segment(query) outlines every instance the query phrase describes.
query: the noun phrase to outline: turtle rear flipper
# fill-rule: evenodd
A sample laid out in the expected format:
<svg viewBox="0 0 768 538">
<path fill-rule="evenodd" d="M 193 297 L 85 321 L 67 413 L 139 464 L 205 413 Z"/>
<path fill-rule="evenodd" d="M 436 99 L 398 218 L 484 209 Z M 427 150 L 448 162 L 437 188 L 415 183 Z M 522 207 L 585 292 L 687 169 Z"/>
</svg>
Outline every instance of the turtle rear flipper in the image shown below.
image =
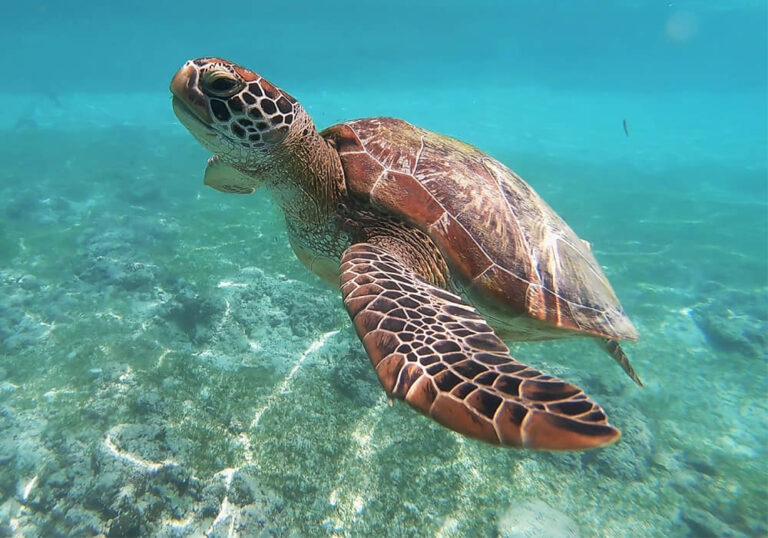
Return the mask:
<svg viewBox="0 0 768 538">
<path fill-rule="evenodd" d="M 638 386 L 643 387 L 644 385 L 631 364 L 629 358 L 618 341 L 611 339 L 600 338 L 598 341 L 598 345 L 603 349 L 621 366 L 624 371 Z"/>
<path fill-rule="evenodd" d="M 490 443 L 537 449 L 570 450 L 586 449 L 607 445 L 618 439 L 620 432 L 609 424 L 602 409 L 588 398 L 580 388 L 532 369 L 512 358 L 508 349 L 482 317 L 458 296 L 429 284 L 406 267 L 395 257 L 376 245 L 361 243 L 347 249 L 341 257 L 341 289 L 345 305 L 383 386 L 388 394 L 404 400 L 416 409 L 455 431 Z"/>
</svg>

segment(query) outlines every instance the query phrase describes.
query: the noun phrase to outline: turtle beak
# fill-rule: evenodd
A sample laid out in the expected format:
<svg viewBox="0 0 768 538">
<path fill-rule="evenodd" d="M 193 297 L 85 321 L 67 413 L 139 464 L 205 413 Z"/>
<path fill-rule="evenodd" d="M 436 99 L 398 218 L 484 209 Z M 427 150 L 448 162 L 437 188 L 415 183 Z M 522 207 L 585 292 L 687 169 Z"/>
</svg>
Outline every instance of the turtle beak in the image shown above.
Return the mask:
<svg viewBox="0 0 768 538">
<path fill-rule="evenodd" d="M 198 71 L 195 65 L 188 61 L 182 68 L 177 71 L 172 80 L 170 86 L 170 90 L 174 97 L 174 109 L 180 108 L 184 108 L 195 116 L 202 122 L 211 126 L 212 120 L 207 104 L 207 99 L 198 86 Z"/>
</svg>

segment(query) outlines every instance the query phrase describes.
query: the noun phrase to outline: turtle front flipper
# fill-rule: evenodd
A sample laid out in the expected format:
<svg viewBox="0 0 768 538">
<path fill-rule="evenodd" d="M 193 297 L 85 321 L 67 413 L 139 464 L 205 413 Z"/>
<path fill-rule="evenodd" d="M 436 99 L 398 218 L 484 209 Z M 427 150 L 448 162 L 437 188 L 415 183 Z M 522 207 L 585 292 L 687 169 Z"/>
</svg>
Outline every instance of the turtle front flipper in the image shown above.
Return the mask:
<svg viewBox="0 0 768 538">
<path fill-rule="evenodd" d="M 341 257 L 341 289 L 346 309 L 387 393 L 406 401 L 413 407 L 459 433 L 495 444 L 537 449 L 564 450 L 588 449 L 608 445 L 619 438 L 620 432 L 608 423 L 604 412 L 576 386 L 546 375 L 518 362 L 509 355 L 509 350 L 480 315 L 458 296 L 429 284 L 380 247 L 365 242 L 348 248 Z"/>
<path fill-rule="evenodd" d="M 223 161 L 217 156 L 213 156 L 208 161 L 204 177 L 204 183 L 209 186 L 221 192 L 239 194 L 252 194 L 257 189 L 253 186 L 254 180 Z"/>
</svg>

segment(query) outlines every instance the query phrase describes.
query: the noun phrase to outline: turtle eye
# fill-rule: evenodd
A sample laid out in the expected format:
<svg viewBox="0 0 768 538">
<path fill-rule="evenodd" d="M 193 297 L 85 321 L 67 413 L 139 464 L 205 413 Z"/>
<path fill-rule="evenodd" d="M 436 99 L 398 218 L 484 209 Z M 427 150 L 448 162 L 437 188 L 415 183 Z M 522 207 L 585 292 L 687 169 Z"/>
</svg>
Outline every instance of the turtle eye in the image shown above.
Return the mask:
<svg viewBox="0 0 768 538">
<path fill-rule="evenodd" d="M 223 98 L 228 98 L 232 96 L 242 89 L 243 84 L 232 76 L 229 72 L 216 70 L 206 72 L 202 77 L 202 88 L 204 92 L 211 96 Z"/>
</svg>

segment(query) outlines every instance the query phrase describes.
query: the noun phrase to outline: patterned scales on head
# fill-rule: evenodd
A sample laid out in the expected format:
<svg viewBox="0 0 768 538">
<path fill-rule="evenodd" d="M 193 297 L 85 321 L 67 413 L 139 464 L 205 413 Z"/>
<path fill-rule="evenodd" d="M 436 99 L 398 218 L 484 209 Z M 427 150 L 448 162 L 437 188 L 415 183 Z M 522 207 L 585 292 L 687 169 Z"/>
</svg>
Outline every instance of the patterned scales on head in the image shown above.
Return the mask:
<svg viewBox="0 0 768 538">
<path fill-rule="evenodd" d="M 502 339 L 535 340 L 581 336 L 592 337 L 640 384 L 618 340 L 636 340 L 637 334 L 590 249 L 520 177 L 496 160 L 470 145 L 393 118 L 368 118 L 338 124 L 318 133 L 308 114 L 294 98 L 251 71 L 216 57 L 187 61 L 171 82 L 174 109 L 180 120 L 213 155 L 205 172 L 205 183 L 224 192 L 250 193 L 263 185 L 283 211 L 292 248 L 307 267 L 341 291 L 344 304 L 385 390 L 454 431 L 492 443 L 539 449 L 584 449 L 607 445 L 619 438 L 619 431 L 608 423 L 604 412 L 576 386 L 544 374 L 513 359 Z"/>
</svg>

